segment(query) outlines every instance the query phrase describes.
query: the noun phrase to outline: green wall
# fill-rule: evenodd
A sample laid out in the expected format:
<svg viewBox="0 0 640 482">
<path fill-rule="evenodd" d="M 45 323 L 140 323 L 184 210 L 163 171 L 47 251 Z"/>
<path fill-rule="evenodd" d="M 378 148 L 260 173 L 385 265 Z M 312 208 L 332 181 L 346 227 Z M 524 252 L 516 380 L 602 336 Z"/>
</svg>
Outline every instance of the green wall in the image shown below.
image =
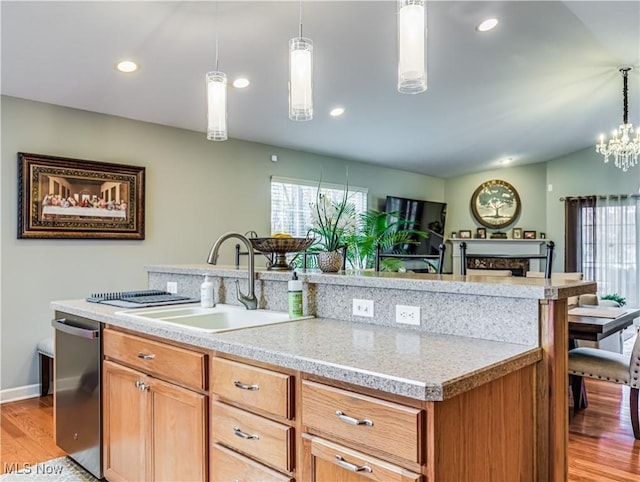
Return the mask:
<svg viewBox="0 0 640 482">
<path fill-rule="evenodd" d="M 271 175 L 316 180 L 322 176 L 326 182 L 344 183 L 347 165 L 350 184 L 369 187 L 370 206 L 375 207 L 387 194 L 440 201 L 444 200 L 444 181 L 437 178 L 260 144 L 236 140 L 219 143 L 207 141 L 203 133 L 184 130 L 3 96 L 1 122 L 2 150 L 0 209 L 2 216 L 0 259 L 2 266 L 0 282 L 1 321 L 0 340 L 1 371 L 0 388 L 8 389 L 38 383 L 36 348 L 37 341 L 51 334 L 49 301 L 53 300 L 83 298 L 92 292 L 139 289 L 147 284 L 145 264 L 203 263 L 214 240 L 226 231 L 244 232 L 255 229 L 260 235 L 268 235 L 270 230 L 270 179 Z M 135 165 L 146 167 L 146 239 L 142 241 L 90 240 L 17 240 L 17 151 Z M 219 261 L 231 265 L 233 243 L 227 243 Z M 279 155 L 277 164 L 269 161 L 272 154 Z"/>
<path fill-rule="evenodd" d="M 625 173 L 614 165 L 612 159 L 605 165 L 602 155 L 595 152 L 595 140 L 594 146 L 553 160 L 547 163 L 547 184 L 552 185 L 552 190 L 546 192 L 546 220 L 549 237 L 556 242 L 556 258 L 554 262 L 554 271 L 564 271 L 564 203 L 559 199 L 568 196 L 582 196 L 596 194 L 638 194 L 640 186 L 640 167 L 636 166 Z"/>
<path fill-rule="evenodd" d="M 503 180 L 511 184 L 519 194 L 521 201 L 521 212 L 519 217 L 513 225 L 501 230 L 508 233 L 510 238 L 512 227 L 521 227 L 526 230 L 545 231 L 545 198 L 540 196 L 545 191 L 546 171 L 544 162 L 520 167 L 497 169 L 458 177 L 445 180 L 445 198 L 448 205 L 447 220 L 447 237 L 454 231 L 470 229 L 475 233 L 475 229 L 482 226 L 474 219 L 470 206 L 471 198 L 475 190 L 484 182 L 495 179 Z M 497 230 L 491 228 L 486 235 Z"/>
</svg>

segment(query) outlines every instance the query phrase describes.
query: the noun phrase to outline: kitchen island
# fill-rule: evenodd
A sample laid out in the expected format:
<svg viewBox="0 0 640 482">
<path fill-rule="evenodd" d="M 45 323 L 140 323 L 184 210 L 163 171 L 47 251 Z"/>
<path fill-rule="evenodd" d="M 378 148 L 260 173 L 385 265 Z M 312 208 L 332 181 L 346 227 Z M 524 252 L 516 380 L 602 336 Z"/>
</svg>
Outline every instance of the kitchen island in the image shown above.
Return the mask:
<svg viewBox="0 0 640 482">
<path fill-rule="evenodd" d="M 227 440 L 215 430 L 227 419 L 242 420 L 257 413 L 257 422 L 276 423 L 284 431 L 288 455 L 272 458 L 249 457 L 249 462 L 297 480 L 316 480 L 334 470 L 351 470 L 377 463 L 381 469 L 387 466 L 431 480 L 549 480 L 548 471 L 562 470 L 563 460 L 550 461 L 549 452 L 559 455 L 563 444 L 554 442 L 553 427 L 558 425 L 550 407 L 567 397 L 545 397 L 540 383 L 549 385 L 557 368 L 549 362 L 549 354 L 560 350 L 548 350 L 558 335 L 544 327 L 566 315 L 566 297 L 596 290 L 594 284 L 577 282 L 554 285 L 544 280 L 496 280 L 430 275 L 396 276 L 354 273 L 331 275 L 310 272 L 299 274 L 305 285 L 305 313 L 315 312 L 319 318 L 216 334 L 203 334 L 187 328 L 164 326 L 114 315 L 118 309 L 77 300 L 51 303 L 56 311 L 99 320 L 111 329 L 191 348 L 210 355 L 211 392 L 203 392 L 210 400 L 211 477 L 229 475 L 215 471 L 214 460 L 235 464 L 245 449 L 229 450 L 242 435 Z M 224 373 L 229 364 L 241 372 L 248 367 L 287 377 L 287 410 L 278 414 L 237 401 L 216 390 L 216 373 Z M 227 282 L 247 275 L 241 270 L 206 266 L 150 267 L 150 288 L 157 288 L 168 276 L 178 281 L 182 294 L 189 295 L 190 284 L 196 287 L 205 272 L 217 278 L 217 302 L 232 302 Z M 404 435 L 385 432 L 383 421 L 370 430 L 378 435 L 353 437 L 342 429 L 355 421 L 347 415 L 347 424 L 332 425 L 338 401 L 351 408 L 370 404 L 381 418 L 398 417 L 408 428 Z M 257 277 L 261 308 L 280 309 L 290 273 L 258 272 Z M 395 303 L 423 306 L 420 327 L 396 327 L 384 308 Z M 351 312 L 351 298 L 373 299 L 380 308 L 372 319 L 354 319 Z M 335 408 L 323 413 L 326 404 Z"/>
</svg>

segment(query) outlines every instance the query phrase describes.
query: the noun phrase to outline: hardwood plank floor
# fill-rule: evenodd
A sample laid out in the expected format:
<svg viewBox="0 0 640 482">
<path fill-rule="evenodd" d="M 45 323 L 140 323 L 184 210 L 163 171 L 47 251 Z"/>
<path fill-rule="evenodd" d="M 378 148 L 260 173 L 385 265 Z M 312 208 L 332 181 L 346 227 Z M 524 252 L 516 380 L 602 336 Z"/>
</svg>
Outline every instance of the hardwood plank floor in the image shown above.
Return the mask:
<svg viewBox="0 0 640 482">
<path fill-rule="evenodd" d="M 47 397 L 35 398 L 2 404 L 0 406 L 0 473 L 5 473 L 15 463 L 20 469 L 26 464 L 35 464 L 65 455 L 63 451 L 55 445 L 53 434 L 53 395 Z"/>
<path fill-rule="evenodd" d="M 629 389 L 615 384 L 586 379 L 590 407 L 570 418 L 569 439 L 569 482 L 636 482 L 640 480 L 640 441 L 634 440 L 629 415 Z M 53 403 L 52 396 L 0 404 L 0 473 L 6 472 L 7 464 L 39 463 L 65 454 L 56 446 L 53 440 Z"/>
<path fill-rule="evenodd" d="M 629 388 L 608 382 L 586 379 L 589 407 L 570 418 L 569 437 L 569 481 L 581 481 L 616 482 L 623 481 L 636 482 L 640 480 L 640 440 L 634 440 L 630 419 L 629 404 Z"/>
</svg>

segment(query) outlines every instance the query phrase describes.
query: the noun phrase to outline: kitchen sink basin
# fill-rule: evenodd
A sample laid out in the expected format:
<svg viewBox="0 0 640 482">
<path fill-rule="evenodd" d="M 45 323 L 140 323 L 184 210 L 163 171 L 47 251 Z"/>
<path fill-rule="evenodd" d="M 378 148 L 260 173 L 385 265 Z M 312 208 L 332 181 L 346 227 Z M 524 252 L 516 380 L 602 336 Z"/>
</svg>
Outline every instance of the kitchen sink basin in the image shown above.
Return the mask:
<svg viewBox="0 0 640 482">
<path fill-rule="evenodd" d="M 127 310 L 114 313 L 138 320 L 144 320 L 186 327 L 205 332 L 220 332 L 286 322 L 303 319 L 312 318 L 306 317 L 290 318 L 288 313 L 268 310 L 248 310 L 240 306 L 219 304 L 212 308 L 188 307 L 159 308 L 140 310 Z"/>
</svg>

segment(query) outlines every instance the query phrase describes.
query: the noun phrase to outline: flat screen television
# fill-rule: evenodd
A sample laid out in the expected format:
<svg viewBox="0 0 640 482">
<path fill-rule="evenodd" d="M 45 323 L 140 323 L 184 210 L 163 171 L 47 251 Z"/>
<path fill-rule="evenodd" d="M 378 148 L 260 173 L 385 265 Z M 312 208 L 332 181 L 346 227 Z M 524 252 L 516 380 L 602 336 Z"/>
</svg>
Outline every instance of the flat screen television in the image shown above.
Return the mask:
<svg viewBox="0 0 640 482">
<path fill-rule="evenodd" d="M 427 232 L 429 235 L 427 239 L 416 237 L 421 242 L 417 245 L 413 244 L 408 244 L 402 247 L 410 254 L 425 254 L 430 255 L 439 254 L 438 246 L 444 242 L 444 232 L 446 216 L 446 203 L 413 199 L 391 196 L 387 196 L 385 204 L 385 213 L 393 212 L 398 213 L 398 217 L 406 220 L 410 222 L 415 222 L 415 229 Z"/>
</svg>

